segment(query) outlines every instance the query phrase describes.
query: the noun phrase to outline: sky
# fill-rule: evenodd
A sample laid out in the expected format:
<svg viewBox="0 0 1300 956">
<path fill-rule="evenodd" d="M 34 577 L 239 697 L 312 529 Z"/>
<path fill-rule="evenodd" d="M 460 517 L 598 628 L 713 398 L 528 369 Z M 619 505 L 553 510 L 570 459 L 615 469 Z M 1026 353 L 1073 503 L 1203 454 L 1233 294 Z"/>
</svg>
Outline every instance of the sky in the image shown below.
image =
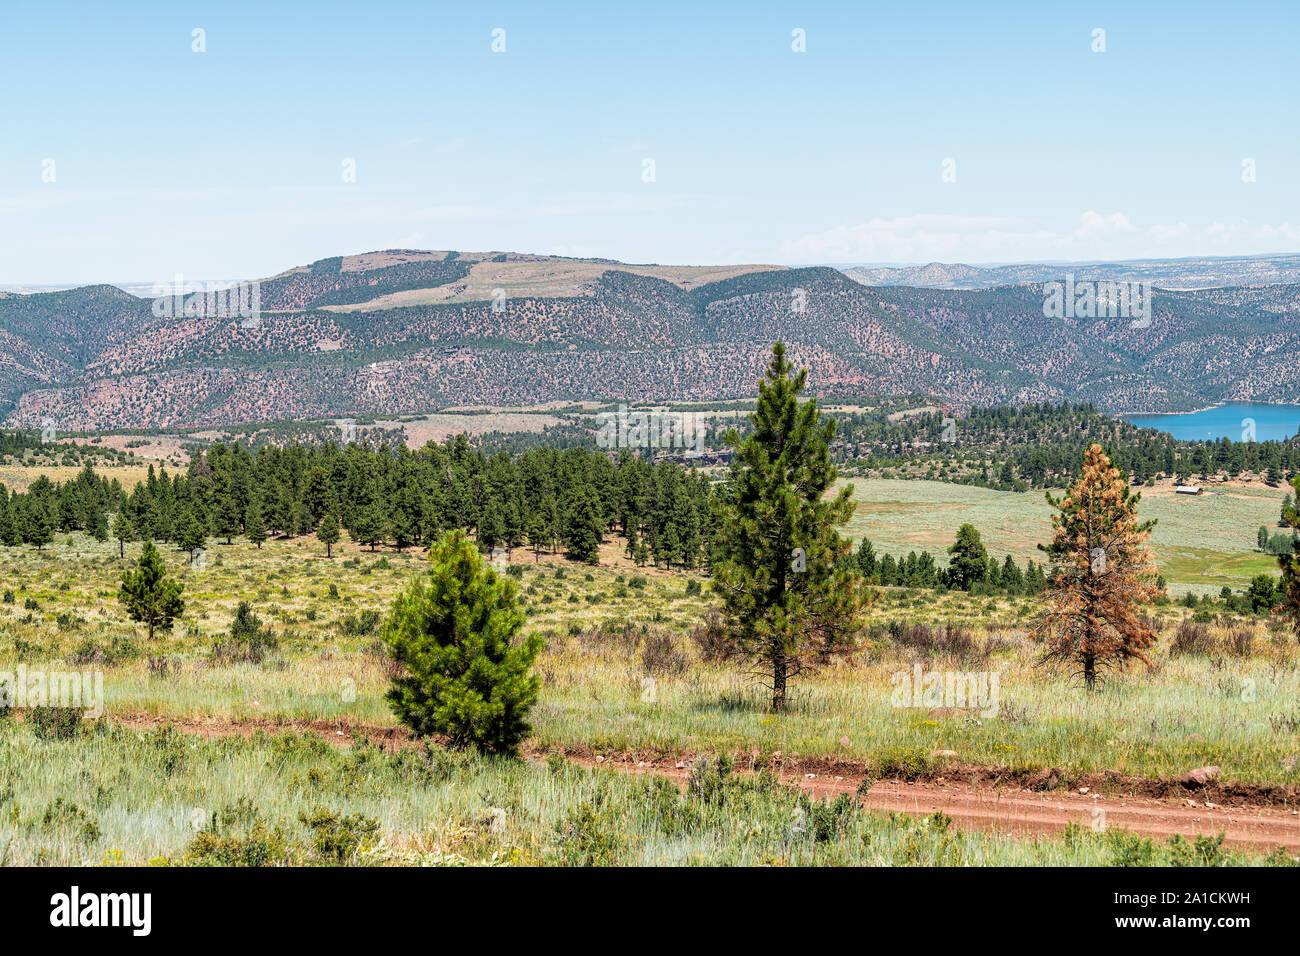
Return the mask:
<svg viewBox="0 0 1300 956">
<path fill-rule="evenodd" d="M 388 248 L 503 250 L 663 263 L 980 263 L 1300 252 L 1300 77 L 1295 73 L 1299 3 L 731 3 L 302 3 L 287 3 L 8 3 L 0 14 L 0 285 L 257 278 L 324 257 Z"/>
</svg>

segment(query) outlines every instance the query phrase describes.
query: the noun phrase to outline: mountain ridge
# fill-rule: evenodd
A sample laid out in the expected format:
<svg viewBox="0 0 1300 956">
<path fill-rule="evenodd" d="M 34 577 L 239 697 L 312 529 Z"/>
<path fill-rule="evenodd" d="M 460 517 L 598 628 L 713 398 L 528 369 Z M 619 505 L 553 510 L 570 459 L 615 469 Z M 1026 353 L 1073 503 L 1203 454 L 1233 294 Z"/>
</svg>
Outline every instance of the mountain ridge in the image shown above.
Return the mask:
<svg viewBox="0 0 1300 956">
<path fill-rule="evenodd" d="M 860 279 L 830 267 L 666 266 L 506 253 L 383 250 L 296 266 L 260 282 L 261 315 L 251 327 L 233 315 L 156 315 L 151 301 L 107 285 L 0 298 L 0 387 L 5 425 L 34 428 L 47 419 L 63 430 L 206 426 L 278 419 L 412 413 L 470 404 L 519 406 L 555 400 L 710 401 L 752 395 L 773 340 L 785 340 L 795 358 L 810 367 L 810 390 L 816 394 L 926 394 L 957 405 L 1080 400 L 1110 411 L 1175 411 L 1228 401 L 1293 402 L 1300 394 L 1300 283 L 1155 291 L 1150 322 L 1137 328 L 1128 318 L 1048 318 L 1042 284 L 1027 282 L 970 290 L 864 285 Z"/>
</svg>

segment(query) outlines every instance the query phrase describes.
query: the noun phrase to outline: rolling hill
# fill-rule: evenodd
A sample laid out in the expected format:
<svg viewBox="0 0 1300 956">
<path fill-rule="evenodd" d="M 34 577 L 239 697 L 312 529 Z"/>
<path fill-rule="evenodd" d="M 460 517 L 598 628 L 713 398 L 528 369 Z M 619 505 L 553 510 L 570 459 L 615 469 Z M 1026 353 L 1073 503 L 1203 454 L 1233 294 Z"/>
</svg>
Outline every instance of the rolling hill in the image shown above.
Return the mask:
<svg viewBox="0 0 1300 956">
<path fill-rule="evenodd" d="M 62 430 L 196 426 L 294 418 L 408 413 L 468 404 L 518 405 L 557 400 L 714 400 L 751 395 L 773 341 L 781 338 L 811 371 L 810 388 L 825 395 L 927 393 L 955 405 L 1086 399 L 1106 411 L 1167 411 L 1231 400 L 1297 401 L 1300 389 L 1300 285 L 1235 286 L 1155 293 L 1151 324 L 1137 329 L 1126 319 L 1046 318 L 1043 286 L 1030 282 L 968 290 L 866 285 L 836 269 L 765 266 L 682 267 L 514 254 L 389 250 L 321 260 L 260 281 L 261 320 L 213 315 L 156 316 L 151 302 L 109 286 L 0 297 L 0 405 L 7 426 L 34 427 L 48 417 Z"/>
</svg>

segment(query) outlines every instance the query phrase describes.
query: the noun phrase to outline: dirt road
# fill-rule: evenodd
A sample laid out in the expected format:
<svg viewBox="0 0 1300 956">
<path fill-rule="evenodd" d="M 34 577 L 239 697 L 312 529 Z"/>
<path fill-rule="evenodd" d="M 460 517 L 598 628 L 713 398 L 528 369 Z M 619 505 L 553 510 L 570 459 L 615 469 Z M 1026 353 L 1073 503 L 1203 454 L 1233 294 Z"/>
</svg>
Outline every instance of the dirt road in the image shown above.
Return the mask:
<svg viewBox="0 0 1300 956">
<path fill-rule="evenodd" d="M 1170 792 L 1168 781 L 1147 781 L 1148 786 L 1135 785 L 1134 778 L 1123 778 L 1128 794 L 1056 789 L 1036 790 L 1007 783 L 988 783 L 989 768 L 974 774 L 971 767 L 953 767 L 953 777 L 909 782 L 894 780 L 875 781 L 862 803 L 872 809 L 928 816 L 939 810 L 953 818 L 955 826 L 1022 836 L 1047 836 L 1060 833 L 1070 822 L 1096 828 L 1120 828 L 1164 841 L 1178 833 L 1188 838 L 1224 832 L 1226 845 L 1266 850 L 1281 846 L 1293 855 L 1300 852 L 1300 802 L 1244 786 L 1238 790 L 1218 788 Z M 334 722 L 320 721 L 286 724 L 194 720 L 171 721 L 178 730 L 209 736 L 279 730 L 312 731 L 339 745 L 349 744 L 353 729 L 390 748 L 412 743 L 404 731 L 391 727 L 342 728 Z M 636 773 L 657 773 L 684 783 L 690 772 L 688 757 L 641 759 L 633 755 L 601 756 L 573 752 L 566 756 L 583 764 Z M 821 797 L 856 793 L 862 775 L 849 772 L 814 772 L 812 765 L 782 774 L 782 779 Z M 126 726 L 144 730 L 167 721 L 139 716 L 113 718 Z M 536 747 L 527 756 L 540 760 L 547 751 Z M 1139 793 L 1165 793 L 1161 796 L 1144 796 Z"/>
</svg>

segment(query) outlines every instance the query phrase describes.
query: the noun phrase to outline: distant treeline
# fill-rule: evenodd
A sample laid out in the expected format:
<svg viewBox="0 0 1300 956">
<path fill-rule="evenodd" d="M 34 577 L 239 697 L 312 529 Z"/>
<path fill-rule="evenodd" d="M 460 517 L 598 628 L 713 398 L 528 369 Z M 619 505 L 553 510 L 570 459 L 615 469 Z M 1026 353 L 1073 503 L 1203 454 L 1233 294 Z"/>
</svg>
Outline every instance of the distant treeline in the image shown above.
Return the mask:
<svg viewBox="0 0 1300 956">
<path fill-rule="evenodd" d="M 896 559 L 891 555 L 877 555 L 871 542 L 863 538 L 852 558 L 866 579 L 882 586 L 916 587 L 933 589 L 946 588 L 968 591 L 978 595 L 1006 594 L 1012 596 L 1039 594 L 1046 589 L 1048 582 L 1045 567 L 1029 559 L 1023 569 L 1009 553 L 1001 563 L 988 556 L 976 534 L 973 546 L 963 542 L 961 536 L 955 544 L 957 560 L 942 568 L 930 551 L 910 552 L 904 557 Z"/>
<path fill-rule="evenodd" d="M 184 474 L 153 468 L 127 495 L 117 480 L 107 481 L 87 465 L 74 480 L 58 484 L 41 475 L 25 494 L 0 494 L 0 541 L 44 545 L 58 531 L 85 531 L 98 537 L 172 542 L 187 551 L 202 547 L 210 536 L 228 541 L 241 534 L 260 544 L 268 534 L 296 535 L 312 533 L 331 515 L 356 541 L 373 548 L 386 543 L 399 549 L 429 544 L 450 528 L 467 529 L 485 551 L 529 546 L 538 551 L 562 547 L 574 558 L 593 561 L 604 536 L 612 530 L 623 536 L 628 553 L 640 564 L 695 567 L 705 564 L 712 540 L 714 490 L 703 472 L 668 462 L 650 464 L 624 453 L 617 461 L 582 448 L 530 450 L 512 459 L 505 452 L 487 456 L 461 436 L 414 451 L 405 446 L 317 445 L 262 446 L 254 453 L 240 444 L 217 443 L 194 459 Z M 119 515 L 110 530 L 107 514 Z"/>
<path fill-rule="evenodd" d="M 1224 437 L 1211 442 L 1178 440 L 1169 435 L 1102 415 L 1091 404 L 1043 403 L 1018 407 L 973 408 L 967 417 L 957 418 L 938 412 L 919 414 L 894 422 L 874 413 L 837 416 L 836 443 L 843 458 L 855 459 L 861 467 L 881 470 L 905 467 L 927 469 L 923 476 L 1006 490 L 1060 486 L 1077 473 L 1083 448 L 1095 440 L 1112 449 L 1114 463 L 1140 484 L 1161 476 L 1189 481 L 1212 475 L 1262 474 L 1275 485 L 1300 469 L 1300 444 L 1291 441 L 1237 442 Z"/>
<path fill-rule="evenodd" d="M 43 455 L 53 458 L 62 464 L 75 466 L 85 460 L 103 459 L 110 461 L 126 461 L 131 457 L 128 453 L 109 447 L 103 447 L 90 443 L 70 443 L 42 440 L 39 431 L 30 429 L 9 431 L 0 431 L 0 460 L 10 456 L 20 461 L 36 455 Z"/>
</svg>

